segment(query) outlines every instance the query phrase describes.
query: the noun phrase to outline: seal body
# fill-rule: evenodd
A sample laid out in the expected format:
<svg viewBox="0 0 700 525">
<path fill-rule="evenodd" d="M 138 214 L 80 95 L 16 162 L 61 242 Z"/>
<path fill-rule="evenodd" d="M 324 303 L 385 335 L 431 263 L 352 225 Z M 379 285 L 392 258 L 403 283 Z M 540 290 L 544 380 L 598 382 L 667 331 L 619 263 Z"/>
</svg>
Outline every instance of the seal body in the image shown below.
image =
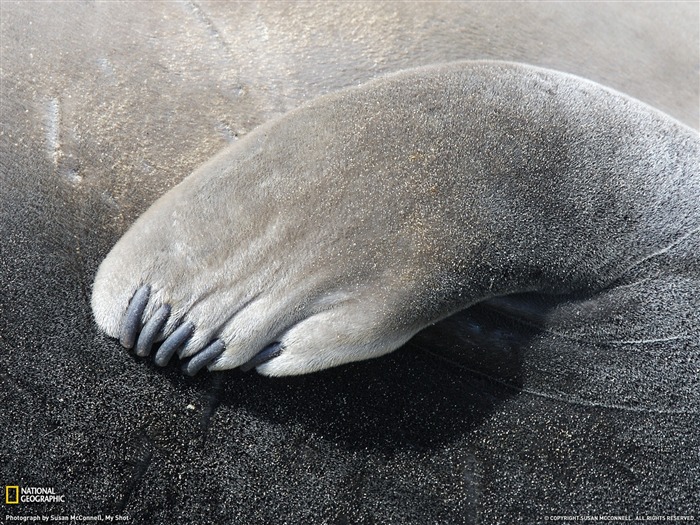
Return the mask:
<svg viewBox="0 0 700 525">
<path fill-rule="evenodd" d="M 697 300 L 700 179 L 697 133 L 640 102 L 581 78 L 525 65 L 485 61 L 457 63 L 402 72 L 321 98 L 259 128 L 209 161 L 155 203 L 117 244 L 98 270 L 92 300 L 96 321 L 105 332 L 131 342 L 148 325 L 148 345 L 165 337 L 163 365 L 176 350 L 184 358 L 206 351 L 197 368 L 227 369 L 247 363 L 261 353 L 267 358 L 252 361 L 260 372 L 275 375 L 303 373 L 380 355 L 399 347 L 421 329 L 466 307 L 496 298 L 529 292 L 552 296 L 606 296 L 661 254 L 675 254 L 663 267 L 663 282 L 643 277 L 652 293 L 677 304 L 677 282 L 684 279 L 683 298 Z M 697 318 L 692 316 L 685 330 L 698 329 Z"/>
</svg>

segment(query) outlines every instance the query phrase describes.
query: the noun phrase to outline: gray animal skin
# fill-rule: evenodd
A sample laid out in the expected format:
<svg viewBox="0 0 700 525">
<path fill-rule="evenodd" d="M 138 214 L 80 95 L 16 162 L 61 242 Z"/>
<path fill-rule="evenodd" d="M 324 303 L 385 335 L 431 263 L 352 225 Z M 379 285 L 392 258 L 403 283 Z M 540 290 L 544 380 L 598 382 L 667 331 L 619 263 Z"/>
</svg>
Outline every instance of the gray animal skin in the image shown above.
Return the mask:
<svg viewBox="0 0 700 525">
<path fill-rule="evenodd" d="M 522 293 L 481 302 L 421 331 L 401 349 L 385 356 L 300 376 L 273 378 L 231 370 L 186 376 L 174 365 L 161 368 L 135 354 L 144 351 L 156 325 L 135 336 L 130 353 L 98 329 L 89 303 L 97 267 L 139 215 L 204 162 L 259 127 L 318 97 L 414 67 L 477 59 L 514 61 L 578 75 L 640 100 L 697 130 L 699 125 L 700 4 L 696 2 L 226 2 L 203 0 L 156 2 L 38 2 L 2 0 L 0 10 L 0 486 L 53 487 L 66 503 L 3 506 L 0 520 L 10 523 L 30 515 L 120 515 L 133 524 L 214 523 L 447 524 L 540 524 L 554 516 L 697 516 L 700 484 L 700 357 L 695 340 L 684 337 L 700 307 L 684 307 L 684 281 L 674 277 L 675 303 L 644 284 L 666 274 L 683 242 L 631 272 L 621 300 L 603 295 Z M 678 323 L 656 323 L 670 303 L 685 314 L 669 313 Z M 190 373 L 212 354 L 185 361 Z"/>
<path fill-rule="evenodd" d="M 634 294 L 639 299 L 625 321 L 616 323 L 614 339 L 679 337 L 695 345 L 700 319 L 692 305 L 700 304 L 700 140 L 696 132 L 636 100 L 574 76 L 517 64 L 490 62 L 466 62 L 402 72 L 322 98 L 256 130 L 209 161 L 155 203 L 122 238 L 98 269 L 91 304 L 99 327 L 131 348 L 145 324 L 137 354 L 147 355 L 153 342 L 166 339 L 155 358 L 163 366 L 177 350 L 183 358 L 201 353 L 186 370 L 193 374 L 208 362 L 211 370 L 234 368 L 252 361 L 266 375 L 301 374 L 381 355 L 398 348 L 426 326 L 483 300 L 532 291 L 569 301 L 571 294 L 585 296 L 589 309 L 576 322 L 591 322 L 592 339 L 604 337 L 605 324 L 594 312 L 609 312 Z M 649 323 L 642 334 L 638 333 L 640 314 Z"/>
</svg>

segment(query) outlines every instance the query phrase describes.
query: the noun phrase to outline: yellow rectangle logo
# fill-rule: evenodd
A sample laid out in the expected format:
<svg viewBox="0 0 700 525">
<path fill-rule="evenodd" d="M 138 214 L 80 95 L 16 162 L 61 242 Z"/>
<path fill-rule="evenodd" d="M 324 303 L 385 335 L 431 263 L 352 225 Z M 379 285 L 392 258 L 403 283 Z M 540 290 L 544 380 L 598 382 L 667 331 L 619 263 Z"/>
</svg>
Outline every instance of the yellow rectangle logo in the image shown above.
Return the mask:
<svg viewBox="0 0 700 525">
<path fill-rule="evenodd" d="M 6 504 L 19 504 L 19 486 L 6 486 Z"/>
</svg>

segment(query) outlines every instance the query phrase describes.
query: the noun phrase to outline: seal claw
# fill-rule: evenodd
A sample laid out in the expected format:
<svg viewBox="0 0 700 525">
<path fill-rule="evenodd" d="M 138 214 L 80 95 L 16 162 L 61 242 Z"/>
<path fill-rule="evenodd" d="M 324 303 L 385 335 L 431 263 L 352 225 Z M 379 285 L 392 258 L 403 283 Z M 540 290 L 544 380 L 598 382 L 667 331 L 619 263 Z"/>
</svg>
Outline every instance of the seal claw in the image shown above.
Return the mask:
<svg viewBox="0 0 700 525">
<path fill-rule="evenodd" d="M 283 350 L 281 343 L 275 342 L 268 346 L 247 362 L 240 366 L 241 371 L 246 372 L 279 356 Z"/>
<path fill-rule="evenodd" d="M 163 367 L 167 365 L 174 354 L 180 347 L 192 334 L 194 330 L 194 325 L 190 322 L 186 322 L 175 330 L 162 344 L 156 353 L 154 360 L 157 365 Z"/>
<path fill-rule="evenodd" d="M 211 343 L 188 361 L 182 368 L 184 373 L 190 376 L 196 375 L 201 369 L 220 356 L 223 352 L 225 348 L 223 341 L 217 339 Z"/>
<path fill-rule="evenodd" d="M 171 311 L 170 305 L 166 304 L 161 306 L 145 325 L 138 338 L 135 351 L 136 355 L 143 357 L 149 355 L 153 344 L 156 338 L 159 334 L 166 323 Z"/>
<path fill-rule="evenodd" d="M 120 329 L 120 344 L 127 349 L 131 349 L 134 345 L 136 338 L 141 327 L 142 317 L 150 296 L 150 285 L 144 285 L 135 292 L 124 315 Z"/>
</svg>

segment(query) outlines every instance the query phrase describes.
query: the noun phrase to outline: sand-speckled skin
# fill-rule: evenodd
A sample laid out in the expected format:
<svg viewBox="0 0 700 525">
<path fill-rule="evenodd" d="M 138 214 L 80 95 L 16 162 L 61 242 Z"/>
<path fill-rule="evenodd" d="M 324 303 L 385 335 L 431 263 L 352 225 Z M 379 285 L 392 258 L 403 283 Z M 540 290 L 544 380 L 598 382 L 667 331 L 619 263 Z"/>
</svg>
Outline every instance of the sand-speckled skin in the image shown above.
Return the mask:
<svg viewBox="0 0 700 525">
<path fill-rule="evenodd" d="M 694 286 L 672 286 L 665 280 L 645 280 L 651 292 L 671 303 L 657 321 L 662 325 L 675 324 L 677 313 L 668 314 L 677 301 L 698 301 L 700 207 L 699 140 L 696 132 L 644 104 L 581 78 L 523 65 L 493 62 L 463 62 L 402 72 L 316 100 L 260 128 L 213 158 L 154 204 L 125 235 L 102 264 L 96 278 L 92 303 L 97 323 L 110 335 L 117 336 L 122 316 L 134 291 L 145 283 L 153 288 L 144 323 L 162 303 L 174 306 L 164 336 L 187 320 L 197 328 L 182 355 L 193 355 L 216 337 L 228 347 L 212 369 L 238 367 L 274 340 L 283 343 L 283 355 L 257 368 L 268 375 L 299 374 L 380 355 L 395 349 L 428 324 L 485 299 L 524 292 L 551 294 L 611 294 L 619 280 L 677 245 L 682 245 L 660 276 L 689 281 Z M 683 330 L 698 330 L 698 319 L 694 313 Z"/>
</svg>

